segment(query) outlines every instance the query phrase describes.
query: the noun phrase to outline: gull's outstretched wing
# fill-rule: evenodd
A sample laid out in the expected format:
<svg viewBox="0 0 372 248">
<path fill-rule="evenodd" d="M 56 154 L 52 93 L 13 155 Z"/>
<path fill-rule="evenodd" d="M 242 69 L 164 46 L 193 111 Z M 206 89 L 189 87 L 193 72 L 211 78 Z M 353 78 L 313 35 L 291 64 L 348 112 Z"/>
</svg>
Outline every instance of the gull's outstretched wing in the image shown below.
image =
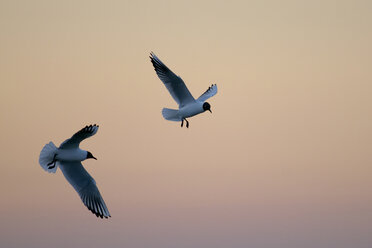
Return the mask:
<svg viewBox="0 0 372 248">
<path fill-rule="evenodd" d="M 217 94 L 217 86 L 216 84 L 212 84 L 197 100 L 201 102 L 203 102 L 207 100 L 209 98 Z"/>
<path fill-rule="evenodd" d="M 183 81 L 180 77 L 176 75 L 153 53 L 150 53 L 150 58 L 156 72 L 159 78 L 164 84 L 173 98 L 179 104 L 179 108 L 187 104 L 195 101 L 194 97 L 191 94 Z"/>
<path fill-rule="evenodd" d="M 98 217 L 105 218 L 111 217 L 106 205 L 97 187 L 95 181 L 84 168 L 80 162 L 67 162 L 63 161 L 59 163 L 60 168 L 68 182 L 72 185 L 79 195 L 85 206 L 93 213 Z"/>
<path fill-rule="evenodd" d="M 76 133 L 69 139 L 65 140 L 60 146 L 59 148 L 61 149 L 65 149 L 78 148 L 80 143 L 80 142 L 89 137 L 93 136 L 98 130 L 99 126 L 95 124 L 93 125 L 86 126 Z"/>
</svg>

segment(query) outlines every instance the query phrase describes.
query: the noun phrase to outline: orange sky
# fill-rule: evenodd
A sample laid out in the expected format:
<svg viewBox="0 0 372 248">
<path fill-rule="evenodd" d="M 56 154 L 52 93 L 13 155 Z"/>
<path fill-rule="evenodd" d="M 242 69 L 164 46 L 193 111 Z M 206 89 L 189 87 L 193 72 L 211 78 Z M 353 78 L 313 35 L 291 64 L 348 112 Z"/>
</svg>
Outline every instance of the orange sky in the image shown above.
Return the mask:
<svg viewBox="0 0 372 248">
<path fill-rule="evenodd" d="M 176 247 L 297 248 L 369 248 L 371 244 L 372 216 L 371 205 L 372 93 L 372 3 L 368 1 L 265 1 L 93 1 L 0 1 L 0 150 L 0 193 L 3 199 L 0 205 L 0 247 L 91 247 L 172 248 Z M 58 145 L 85 125 L 95 123 L 101 125 L 97 135 L 83 142 L 81 147 L 90 151 L 99 159 L 84 162 L 84 166 L 95 179 L 113 217 L 108 220 L 98 219 L 83 206 L 78 196 L 59 170 L 54 176 L 44 172 L 38 164 L 38 157 L 43 145 L 50 141 Z M 154 51 L 164 63 L 184 80 L 194 97 L 198 97 L 213 83 L 217 83 L 220 92 L 209 101 L 213 111 L 191 118 L 189 129 L 181 129 L 179 123 L 164 121 L 160 113 L 163 107 L 175 108 L 176 104 L 157 77 L 148 58 L 150 51 Z"/>
</svg>

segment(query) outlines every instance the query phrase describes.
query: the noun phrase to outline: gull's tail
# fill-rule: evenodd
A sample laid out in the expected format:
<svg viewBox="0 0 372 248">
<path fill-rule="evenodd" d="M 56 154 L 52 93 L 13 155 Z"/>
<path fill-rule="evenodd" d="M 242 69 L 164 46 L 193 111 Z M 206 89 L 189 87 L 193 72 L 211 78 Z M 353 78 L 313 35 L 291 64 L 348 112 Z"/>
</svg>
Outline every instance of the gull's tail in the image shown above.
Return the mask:
<svg viewBox="0 0 372 248">
<path fill-rule="evenodd" d="M 179 111 L 174 109 L 163 108 L 162 110 L 162 114 L 164 118 L 164 119 L 172 121 L 179 121 L 183 120 L 179 117 L 179 114 L 178 116 Z"/>
<path fill-rule="evenodd" d="M 40 154 L 39 159 L 39 163 L 43 169 L 47 171 L 47 172 L 54 173 L 56 172 L 58 165 L 58 163 L 51 164 L 55 157 L 54 157 L 57 152 L 58 148 L 55 146 L 53 142 L 50 142 L 44 146 Z"/>
</svg>

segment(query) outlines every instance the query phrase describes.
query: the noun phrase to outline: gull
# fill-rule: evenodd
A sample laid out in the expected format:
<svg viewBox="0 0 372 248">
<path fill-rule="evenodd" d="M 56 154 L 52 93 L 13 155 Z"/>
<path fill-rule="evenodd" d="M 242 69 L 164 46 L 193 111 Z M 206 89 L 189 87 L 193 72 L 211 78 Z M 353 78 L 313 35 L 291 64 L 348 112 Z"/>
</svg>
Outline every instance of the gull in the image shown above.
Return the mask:
<svg viewBox="0 0 372 248">
<path fill-rule="evenodd" d="M 94 135 L 98 130 L 99 126 L 97 124 L 86 126 L 76 133 L 70 138 L 64 141 L 58 148 L 51 142 L 44 146 L 40 154 L 39 163 L 44 170 L 51 173 L 55 173 L 58 167 L 59 167 L 67 180 L 73 187 L 76 190 L 85 206 L 98 217 L 103 218 L 111 217 L 106 205 L 96 185 L 95 181 L 83 167 L 81 161 L 88 159 L 96 159 L 91 152 L 79 149 L 79 145 L 81 141 Z"/>
<path fill-rule="evenodd" d="M 210 104 L 206 100 L 213 96 L 217 93 L 217 84 L 212 84 L 197 100 L 192 96 L 184 82 L 181 78 L 173 73 L 152 51 L 150 54 L 150 58 L 156 72 L 159 78 L 164 84 L 173 98 L 179 105 L 179 109 L 177 110 L 175 109 L 163 108 L 162 113 L 164 119 L 172 121 L 181 121 L 181 127 L 183 127 L 184 120 L 186 123 L 186 127 L 189 128 L 189 121 L 185 118 L 191 117 L 206 111 L 207 110 L 212 113 Z"/>
</svg>

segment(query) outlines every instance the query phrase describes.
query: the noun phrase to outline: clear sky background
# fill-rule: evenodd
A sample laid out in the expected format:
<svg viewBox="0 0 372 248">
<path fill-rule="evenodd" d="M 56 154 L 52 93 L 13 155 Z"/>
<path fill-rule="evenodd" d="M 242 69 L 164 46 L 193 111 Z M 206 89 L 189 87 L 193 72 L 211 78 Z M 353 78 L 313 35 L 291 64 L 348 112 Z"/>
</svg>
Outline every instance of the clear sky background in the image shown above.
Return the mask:
<svg viewBox="0 0 372 248">
<path fill-rule="evenodd" d="M 2 1 L 0 7 L 0 246 L 10 248 L 81 247 L 176 248 L 370 248 L 372 244 L 372 97 L 372 1 L 182 1 Z M 83 206 L 77 194 L 58 169 L 57 174 L 47 174 L 38 164 L 39 153 L 46 142 L 53 141 L 57 145 L 87 124 L 100 124 L 97 135 L 83 142 L 81 147 L 92 152 L 99 159 L 84 162 L 84 166 L 95 179 L 112 215 L 108 220 L 98 219 Z M 160 114 L 163 107 L 177 107 L 175 103 L 156 75 L 148 57 L 153 50 L 160 59 L 185 81 L 194 97 L 198 97 L 213 83 L 217 83 L 220 92 L 210 100 L 213 114 L 205 113 L 190 119 L 190 129 L 181 129 L 179 123 L 165 121 Z"/>
</svg>

